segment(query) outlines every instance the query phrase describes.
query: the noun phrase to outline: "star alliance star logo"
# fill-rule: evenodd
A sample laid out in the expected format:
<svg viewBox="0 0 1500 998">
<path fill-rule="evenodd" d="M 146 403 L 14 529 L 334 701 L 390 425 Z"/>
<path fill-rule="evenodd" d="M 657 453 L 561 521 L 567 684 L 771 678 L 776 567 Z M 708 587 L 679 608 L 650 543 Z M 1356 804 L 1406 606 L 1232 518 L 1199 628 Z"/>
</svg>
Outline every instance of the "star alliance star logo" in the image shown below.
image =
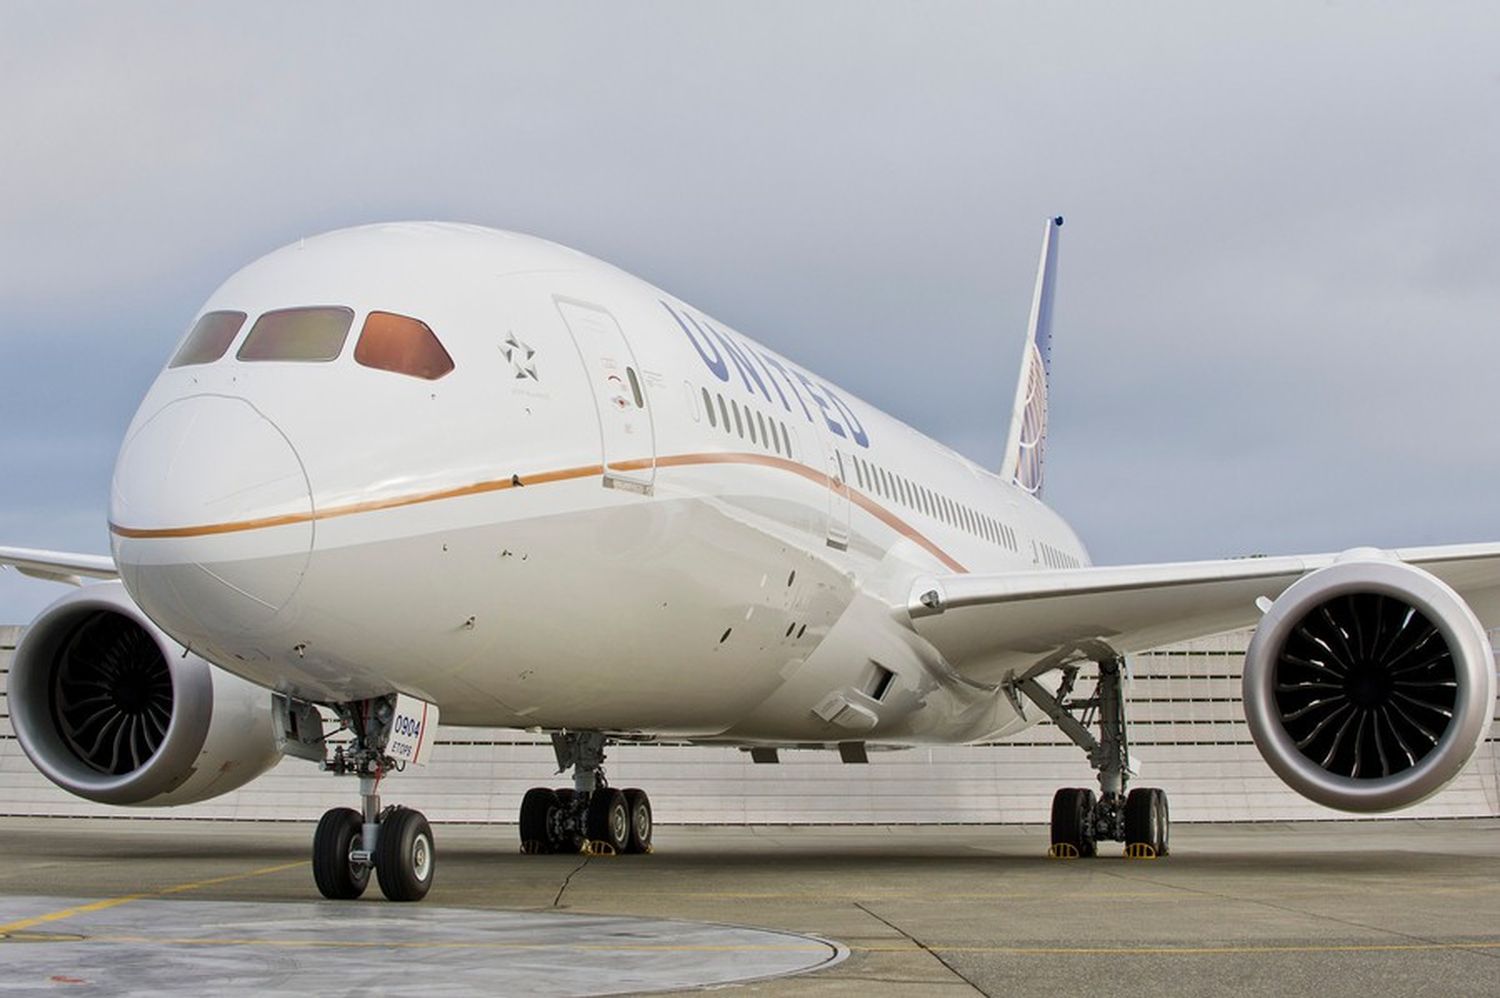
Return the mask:
<svg viewBox="0 0 1500 998">
<path fill-rule="evenodd" d="M 513 366 L 516 379 L 524 379 L 539 380 L 534 360 L 535 350 L 515 337 L 513 333 L 509 333 L 501 348 L 504 358 Z"/>
</svg>

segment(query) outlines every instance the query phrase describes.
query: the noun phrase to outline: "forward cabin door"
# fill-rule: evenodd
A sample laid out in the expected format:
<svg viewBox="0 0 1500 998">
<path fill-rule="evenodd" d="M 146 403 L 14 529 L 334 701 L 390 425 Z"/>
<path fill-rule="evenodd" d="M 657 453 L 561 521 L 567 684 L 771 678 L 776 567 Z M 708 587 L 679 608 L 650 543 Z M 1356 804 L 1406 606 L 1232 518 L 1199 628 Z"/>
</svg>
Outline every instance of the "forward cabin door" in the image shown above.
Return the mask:
<svg viewBox="0 0 1500 998">
<path fill-rule="evenodd" d="M 641 371 L 618 323 L 607 310 L 581 301 L 559 298 L 555 302 L 578 350 L 590 387 L 600 430 L 604 486 L 649 493 L 655 480 L 655 450 L 653 426 Z"/>
</svg>

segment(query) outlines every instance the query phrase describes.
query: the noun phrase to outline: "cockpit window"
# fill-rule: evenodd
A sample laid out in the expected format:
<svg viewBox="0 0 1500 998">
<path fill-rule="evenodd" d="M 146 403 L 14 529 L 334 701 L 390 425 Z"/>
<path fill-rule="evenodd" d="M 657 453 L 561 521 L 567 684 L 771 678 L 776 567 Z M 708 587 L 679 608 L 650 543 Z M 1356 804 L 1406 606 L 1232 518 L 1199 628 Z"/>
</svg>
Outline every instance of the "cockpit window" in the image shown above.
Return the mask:
<svg viewBox="0 0 1500 998">
<path fill-rule="evenodd" d="M 435 381 L 454 369 L 454 362 L 430 328 L 420 320 L 391 313 L 375 311 L 367 316 L 354 353 L 356 362 L 368 367 Z"/>
<path fill-rule="evenodd" d="M 204 314 L 197 322 L 177 353 L 168 365 L 172 368 L 210 363 L 222 358 L 241 328 L 247 317 L 245 313 L 237 311 L 217 311 Z"/>
<path fill-rule="evenodd" d="M 256 321 L 236 355 L 243 361 L 280 361 L 323 362 L 335 360 L 341 352 L 353 319 L 352 309 L 328 306 L 283 309 L 264 313 Z"/>
</svg>

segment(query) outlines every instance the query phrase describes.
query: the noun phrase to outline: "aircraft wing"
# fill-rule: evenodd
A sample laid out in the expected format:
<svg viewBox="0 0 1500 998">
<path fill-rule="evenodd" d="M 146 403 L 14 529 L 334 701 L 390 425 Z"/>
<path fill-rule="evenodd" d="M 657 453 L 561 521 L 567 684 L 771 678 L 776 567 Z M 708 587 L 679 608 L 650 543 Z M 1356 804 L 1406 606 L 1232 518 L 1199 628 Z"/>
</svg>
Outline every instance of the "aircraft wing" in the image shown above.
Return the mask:
<svg viewBox="0 0 1500 998">
<path fill-rule="evenodd" d="M 1254 624 L 1262 615 L 1257 600 L 1274 599 L 1302 575 L 1334 563 L 1340 555 L 1322 554 L 1159 564 L 1111 566 L 988 575 L 960 574 L 918 580 L 906 608 L 913 630 L 932 644 L 961 676 L 989 685 L 1029 671 L 1035 673 L 1072 661 L 1122 655 Z M 1486 626 L 1500 626 L 1500 543 L 1393 550 L 1385 553 L 1430 572 L 1459 592 Z"/>
<path fill-rule="evenodd" d="M 36 578 L 81 586 L 83 577 L 110 580 L 118 578 L 118 571 L 111 557 L 11 547 L 0 547 L 0 566 L 12 566 L 22 573 Z"/>
</svg>

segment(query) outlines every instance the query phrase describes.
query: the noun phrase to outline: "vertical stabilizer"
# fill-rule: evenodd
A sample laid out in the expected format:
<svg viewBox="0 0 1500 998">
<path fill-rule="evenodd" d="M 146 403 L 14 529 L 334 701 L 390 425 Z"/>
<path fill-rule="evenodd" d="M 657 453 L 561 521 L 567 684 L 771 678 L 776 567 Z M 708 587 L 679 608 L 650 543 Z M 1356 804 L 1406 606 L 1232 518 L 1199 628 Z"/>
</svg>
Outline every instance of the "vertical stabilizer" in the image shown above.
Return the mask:
<svg viewBox="0 0 1500 998">
<path fill-rule="evenodd" d="M 1043 482 L 1043 454 L 1046 439 L 1050 369 L 1051 323 L 1056 276 L 1058 233 L 1064 219 L 1058 215 L 1046 223 L 1040 260 L 1001 474 L 1033 495 L 1040 496 Z"/>
</svg>

